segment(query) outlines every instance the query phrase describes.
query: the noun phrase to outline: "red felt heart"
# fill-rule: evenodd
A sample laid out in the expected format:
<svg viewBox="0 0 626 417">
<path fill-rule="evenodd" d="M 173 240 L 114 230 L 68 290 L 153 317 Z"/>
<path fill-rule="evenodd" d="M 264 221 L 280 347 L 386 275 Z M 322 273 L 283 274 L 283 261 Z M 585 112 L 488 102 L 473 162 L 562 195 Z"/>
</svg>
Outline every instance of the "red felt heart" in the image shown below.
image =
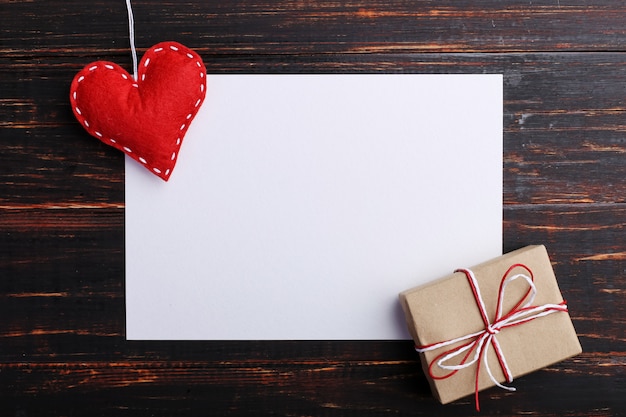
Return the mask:
<svg viewBox="0 0 626 417">
<path fill-rule="evenodd" d="M 115 63 L 100 61 L 89 64 L 74 77 L 70 91 L 70 102 L 76 118 L 89 133 L 103 142 L 124 152 L 164 180 L 168 180 L 175 166 L 183 139 L 205 96 L 206 90 L 206 69 L 199 55 L 179 43 L 163 42 L 152 47 L 144 55 L 138 67 L 136 80 L 126 71 Z"/>
</svg>

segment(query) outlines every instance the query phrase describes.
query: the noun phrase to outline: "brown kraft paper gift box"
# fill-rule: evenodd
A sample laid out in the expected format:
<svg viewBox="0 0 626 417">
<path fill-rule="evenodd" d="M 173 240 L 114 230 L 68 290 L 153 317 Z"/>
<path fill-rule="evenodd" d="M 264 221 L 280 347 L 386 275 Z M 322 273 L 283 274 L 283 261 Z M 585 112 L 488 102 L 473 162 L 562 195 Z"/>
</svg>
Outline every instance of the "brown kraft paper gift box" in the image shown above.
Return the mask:
<svg viewBox="0 0 626 417">
<path fill-rule="evenodd" d="M 417 347 L 423 347 L 460 338 L 486 329 L 469 277 L 465 272 L 456 272 L 448 276 L 403 292 L 399 296 L 406 317 L 409 330 Z M 568 312 L 559 310 L 520 324 L 502 328 L 494 334 L 507 366 L 513 379 L 579 354 L 582 350 Z M 566 310 L 546 249 L 543 245 L 534 245 L 517 250 L 471 268 L 484 303 L 484 310 L 490 323 L 494 324 L 501 283 L 504 278 L 520 274 L 533 277 L 536 293 L 532 306 L 557 305 L 563 303 L 561 308 Z M 441 403 L 445 404 L 475 393 L 478 402 L 477 392 L 496 385 L 490 378 L 482 357 L 474 364 L 458 371 L 443 379 L 436 379 L 454 371 L 441 369 L 436 363 L 447 351 L 473 341 L 478 337 L 420 353 L 421 363 L 434 395 Z M 507 283 L 502 303 L 501 314 L 503 318 L 523 298 L 520 308 L 529 300 L 528 293 L 530 286 L 523 277 Z M 492 344 L 486 342 L 484 350 L 488 367 L 495 380 L 506 385 L 506 375 Z M 475 351 L 464 352 L 444 364 L 459 365 L 463 356 L 468 355 L 467 363 L 474 359 Z M 522 264 L 515 267 L 507 274 L 507 270 L 515 264 Z"/>
</svg>

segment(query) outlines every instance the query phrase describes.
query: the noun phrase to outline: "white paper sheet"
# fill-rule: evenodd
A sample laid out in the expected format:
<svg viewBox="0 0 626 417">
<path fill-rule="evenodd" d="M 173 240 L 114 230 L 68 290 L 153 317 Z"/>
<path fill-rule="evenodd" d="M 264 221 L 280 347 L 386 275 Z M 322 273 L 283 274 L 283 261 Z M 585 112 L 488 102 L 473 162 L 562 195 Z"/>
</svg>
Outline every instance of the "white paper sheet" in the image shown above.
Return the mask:
<svg viewBox="0 0 626 417">
<path fill-rule="evenodd" d="M 126 298 L 128 339 L 299 340 L 410 339 L 397 298 L 398 292 L 502 254 L 502 75 L 208 75 L 208 96 L 185 138 L 177 166 L 167 184 L 127 157 L 126 164 Z"/>
</svg>

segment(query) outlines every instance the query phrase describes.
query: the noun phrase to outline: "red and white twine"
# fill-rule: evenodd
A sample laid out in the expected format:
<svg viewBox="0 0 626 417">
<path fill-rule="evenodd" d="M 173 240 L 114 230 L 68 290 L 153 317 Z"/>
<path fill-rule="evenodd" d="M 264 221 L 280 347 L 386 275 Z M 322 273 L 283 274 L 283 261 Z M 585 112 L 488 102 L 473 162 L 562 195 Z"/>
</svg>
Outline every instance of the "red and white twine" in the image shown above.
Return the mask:
<svg viewBox="0 0 626 417">
<path fill-rule="evenodd" d="M 475 381 L 475 396 L 476 410 L 480 410 L 478 395 L 481 362 L 483 362 L 487 373 L 490 379 L 496 386 L 513 392 L 516 388 L 503 385 L 495 378 L 490 368 L 486 354 L 489 346 L 492 346 L 502 370 L 508 383 L 513 382 L 513 377 L 504 354 L 496 336 L 503 329 L 524 324 L 533 320 L 558 312 L 567 312 L 567 306 L 565 300 L 558 304 L 544 304 L 540 306 L 532 306 L 537 292 L 532 271 L 526 266 L 522 264 L 513 264 L 503 275 L 500 285 L 494 321 L 490 321 L 477 281 L 473 272 L 468 269 L 460 269 L 454 272 L 463 272 L 466 276 L 473 293 L 475 300 L 485 327 L 479 331 L 455 338 L 423 346 L 417 346 L 416 351 L 422 353 L 466 342 L 445 351 L 432 360 L 429 365 L 429 375 L 434 379 L 445 379 L 453 376 L 456 372 L 468 368 L 476 364 Z M 503 315 L 503 303 L 507 285 L 518 279 L 524 279 L 529 287 L 526 292 L 509 312 Z M 442 369 L 450 372 L 444 375 L 435 375 L 432 370 L 435 365 Z M 515 268 L 522 268 L 529 274 L 519 273 L 509 276 Z M 465 354 L 457 364 L 448 364 L 451 360 Z"/>
</svg>

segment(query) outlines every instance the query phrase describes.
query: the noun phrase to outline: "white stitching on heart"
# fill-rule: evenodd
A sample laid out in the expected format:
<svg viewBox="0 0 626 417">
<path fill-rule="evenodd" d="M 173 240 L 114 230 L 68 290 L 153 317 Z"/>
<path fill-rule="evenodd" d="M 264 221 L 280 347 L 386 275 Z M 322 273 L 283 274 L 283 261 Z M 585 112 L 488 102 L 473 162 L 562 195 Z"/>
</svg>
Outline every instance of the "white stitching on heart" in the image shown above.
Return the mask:
<svg viewBox="0 0 626 417">
<path fill-rule="evenodd" d="M 150 58 L 147 58 L 144 64 L 144 68 L 147 68 L 150 62 Z"/>
</svg>

